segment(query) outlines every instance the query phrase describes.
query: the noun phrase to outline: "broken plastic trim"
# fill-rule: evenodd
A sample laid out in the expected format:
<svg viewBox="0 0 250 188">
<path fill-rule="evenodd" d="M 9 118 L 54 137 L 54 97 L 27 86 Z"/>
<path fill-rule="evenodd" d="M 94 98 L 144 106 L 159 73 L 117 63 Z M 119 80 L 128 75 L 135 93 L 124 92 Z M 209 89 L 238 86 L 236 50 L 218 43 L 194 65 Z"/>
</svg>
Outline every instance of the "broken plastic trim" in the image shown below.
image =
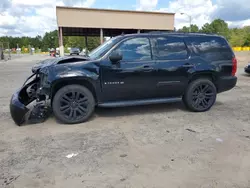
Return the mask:
<svg viewBox="0 0 250 188">
<path fill-rule="evenodd" d="M 36 73 L 33 74 L 27 78 L 23 85 L 24 87 L 25 85 L 32 77 L 36 75 Z"/>
<path fill-rule="evenodd" d="M 46 107 L 39 101 L 39 97 L 35 95 L 30 96 L 27 92 L 28 88 L 35 84 L 39 82 L 40 79 L 37 75 L 32 81 L 31 79 L 37 74 L 33 74 L 27 78 L 22 88 L 20 89 L 15 93 L 13 95 L 10 102 L 10 110 L 11 116 L 15 123 L 20 126 L 22 124 L 27 120 L 38 123 L 39 122 L 43 122 L 46 118 L 48 114 L 48 111 Z M 29 109 L 28 106 L 33 102 L 37 102 L 34 106 Z M 44 103 L 45 105 L 45 100 Z"/>
</svg>

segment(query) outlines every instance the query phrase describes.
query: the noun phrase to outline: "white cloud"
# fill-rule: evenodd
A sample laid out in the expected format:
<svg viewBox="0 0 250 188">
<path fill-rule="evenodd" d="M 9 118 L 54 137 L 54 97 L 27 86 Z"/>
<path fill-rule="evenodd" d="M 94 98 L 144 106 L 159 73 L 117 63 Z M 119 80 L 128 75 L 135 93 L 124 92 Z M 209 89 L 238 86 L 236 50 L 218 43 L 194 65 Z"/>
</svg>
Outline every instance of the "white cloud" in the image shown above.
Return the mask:
<svg viewBox="0 0 250 188">
<path fill-rule="evenodd" d="M 82 4 L 80 4 L 82 8 L 83 7 L 91 7 L 95 2 L 95 0 L 87 0 Z"/>
<path fill-rule="evenodd" d="M 35 0 L 12 0 L 12 4 L 14 5 L 25 6 L 34 6 L 32 7 L 37 6 L 49 6 L 53 5 L 54 1 L 48 0 L 41 0 L 43 1 Z"/>
<path fill-rule="evenodd" d="M 210 0 L 172 0 L 167 8 L 162 8 L 158 11 L 172 12 L 176 13 L 175 18 L 175 27 L 178 29 L 184 26 L 189 26 L 189 17 L 186 15 L 182 15 L 179 13 L 186 13 L 192 17 L 192 24 L 195 24 L 201 27 L 206 23 L 210 22 L 215 19 L 219 18 L 225 20 L 229 25 L 229 27 L 241 27 L 245 26 L 250 25 L 250 5 L 249 0 L 217 0 L 215 4 L 214 1 Z"/>
<path fill-rule="evenodd" d="M 6 35 L 17 36 L 23 35 L 27 36 L 31 36 L 42 35 L 46 32 L 51 31 L 57 29 L 56 18 L 56 5 L 61 6 L 68 6 L 87 7 L 91 7 L 95 2 L 95 0 L 37 0 L 1 0 L 0 7 L 2 14 L 0 14 L 0 36 Z M 1 5 L 2 1 L 5 3 Z"/>
<path fill-rule="evenodd" d="M 0 7 L 0 13 L 6 12 L 4 11 L 11 6 L 11 0 L 1 0 Z"/>
<path fill-rule="evenodd" d="M 0 36 L 5 35 L 19 36 L 24 35 L 28 36 L 43 35 L 46 31 L 51 31 L 57 28 L 56 19 L 56 5 L 63 6 L 86 7 L 93 7 L 96 2 L 105 1 L 103 0 L 0 0 Z M 250 25 L 250 5 L 249 0 L 173 0 L 169 1 L 168 6 L 159 8 L 158 9 L 159 3 L 167 0 L 134 0 L 137 6 L 131 5 L 131 9 L 153 11 L 163 11 L 176 13 L 175 18 L 175 27 L 178 29 L 184 26 L 189 26 L 189 17 L 186 15 L 182 15 L 179 13 L 186 13 L 192 17 L 192 24 L 196 24 L 200 27 L 206 23 L 211 21 L 216 18 L 224 19 L 229 25 L 229 27 L 240 27 Z M 105 4 L 103 8 L 114 6 L 111 4 Z"/>
<path fill-rule="evenodd" d="M 2 15 L 0 15 L 0 26 L 4 26 L 7 25 L 5 26 L 14 25 L 16 22 L 17 18 L 16 18 L 12 16 L 7 13 L 8 14 Z"/>
<path fill-rule="evenodd" d="M 63 0 L 61 1 L 65 4 L 64 5 L 68 6 L 79 7 L 90 7 L 94 5 L 92 4 L 94 4 L 96 0 Z"/>
<path fill-rule="evenodd" d="M 226 20 L 234 22 L 235 21 L 239 21 L 246 20 L 250 18 L 250 4 L 249 0 L 217 0 L 217 8 L 212 15 L 213 18 L 215 18 L 219 17 Z"/>
<path fill-rule="evenodd" d="M 138 7 L 137 5 L 137 10 L 152 10 L 157 6 L 158 2 L 158 0 L 139 0 Z"/>
<path fill-rule="evenodd" d="M 196 24 L 200 27 L 205 23 L 212 21 L 210 16 L 212 12 L 216 9 L 216 5 L 213 5 L 211 0 L 177 0 L 175 1 L 171 1 L 168 8 L 162 8 L 158 11 L 171 12 L 172 12 L 176 13 L 175 18 L 175 27 L 178 29 L 184 26 L 189 26 L 189 16 L 191 16 L 191 20 L 192 24 Z M 181 13 L 186 13 L 182 15 L 181 14 Z"/>
<path fill-rule="evenodd" d="M 246 19 L 248 20 L 238 21 L 231 22 L 233 21 L 227 21 L 228 24 L 230 28 L 234 28 L 236 27 L 240 28 L 238 27 L 250 26 L 250 19 Z"/>
</svg>

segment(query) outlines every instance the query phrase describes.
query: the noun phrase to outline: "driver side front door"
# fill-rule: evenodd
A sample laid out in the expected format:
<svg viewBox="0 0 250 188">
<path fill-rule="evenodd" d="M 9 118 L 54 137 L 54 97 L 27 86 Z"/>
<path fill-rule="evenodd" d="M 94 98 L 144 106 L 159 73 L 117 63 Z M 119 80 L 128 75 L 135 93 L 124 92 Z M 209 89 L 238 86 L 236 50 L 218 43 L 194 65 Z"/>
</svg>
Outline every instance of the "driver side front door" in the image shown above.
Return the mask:
<svg viewBox="0 0 250 188">
<path fill-rule="evenodd" d="M 120 101 L 134 100 L 141 99 L 153 98 L 157 81 L 155 65 L 155 60 L 153 60 L 151 46 L 149 38 L 145 37 L 128 38 L 120 44 L 114 49 L 121 52 L 123 57 L 121 61 L 114 64 L 109 60 L 106 61 L 101 64 L 101 76 L 102 84 L 101 82 L 103 97 L 103 102 Z"/>
</svg>

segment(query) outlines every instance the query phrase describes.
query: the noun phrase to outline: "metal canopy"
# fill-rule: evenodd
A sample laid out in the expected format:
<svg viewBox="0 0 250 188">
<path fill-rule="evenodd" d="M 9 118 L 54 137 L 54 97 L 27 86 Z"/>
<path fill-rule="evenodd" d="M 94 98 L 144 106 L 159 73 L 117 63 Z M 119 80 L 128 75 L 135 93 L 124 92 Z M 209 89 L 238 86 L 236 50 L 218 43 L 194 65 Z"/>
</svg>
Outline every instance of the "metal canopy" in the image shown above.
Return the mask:
<svg viewBox="0 0 250 188">
<path fill-rule="evenodd" d="M 119 10 L 97 9 L 84 8 L 66 7 L 56 7 L 57 22 L 59 33 L 59 41 L 60 55 L 64 56 L 63 36 L 85 36 L 86 39 L 89 36 L 100 36 L 100 43 L 103 43 L 104 36 L 108 36 L 111 37 L 123 34 L 142 33 L 153 31 L 174 31 L 174 13 L 156 12 L 130 11 Z"/>
<path fill-rule="evenodd" d="M 78 28 L 66 27 L 62 27 L 62 32 L 63 36 L 100 36 L 100 29 L 98 28 Z M 123 34 L 131 34 L 136 33 L 139 31 L 135 29 L 103 29 L 103 35 L 106 36 L 115 36 Z M 144 33 L 153 31 L 157 31 L 157 30 L 140 30 L 140 33 Z"/>
<path fill-rule="evenodd" d="M 58 27 L 87 28 L 91 28 L 114 29 L 124 29 L 147 30 L 174 30 L 174 13 L 158 12 L 131 11 L 118 10 L 102 9 L 79 8 L 73 7 L 58 7 L 57 5 L 56 9 L 57 21 Z"/>
</svg>

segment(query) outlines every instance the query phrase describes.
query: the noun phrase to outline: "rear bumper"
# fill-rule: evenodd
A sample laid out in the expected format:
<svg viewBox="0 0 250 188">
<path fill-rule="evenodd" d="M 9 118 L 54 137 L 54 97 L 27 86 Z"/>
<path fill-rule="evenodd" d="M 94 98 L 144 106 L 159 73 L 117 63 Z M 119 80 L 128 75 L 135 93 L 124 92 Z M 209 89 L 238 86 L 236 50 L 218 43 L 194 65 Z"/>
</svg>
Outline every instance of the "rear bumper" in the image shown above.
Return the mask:
<svg viewBox="0 0 250 188">
<path fill-rule="evenodd" d="M 245 72 L 249 74 L 250 74 L 250 66 L 246 67 L 245 68 Z"/>
<path fill-rule="evenodd" d="M 10 104 L 10 110 L 11 116 L 14 121 L 17 125 L 21 125 L 25 120 L 25 118 L 26 114 L 30 111 L 29 110 L 24 104 L 20 102 L 19 98 L 20 90 L 19 90 L 15 93 L 14 93 L 11 99 Z"/>
<path fill-rule="evenodd" d="M 227 91 L 235 87 L 237 82 L 237 77 L 235 76 L 225 76 L 227 77 L 222 77 L 218 80 L 216 86 L 217 84 L 217 87 L 218 93 L 222 92 Z"/>
</svg>

